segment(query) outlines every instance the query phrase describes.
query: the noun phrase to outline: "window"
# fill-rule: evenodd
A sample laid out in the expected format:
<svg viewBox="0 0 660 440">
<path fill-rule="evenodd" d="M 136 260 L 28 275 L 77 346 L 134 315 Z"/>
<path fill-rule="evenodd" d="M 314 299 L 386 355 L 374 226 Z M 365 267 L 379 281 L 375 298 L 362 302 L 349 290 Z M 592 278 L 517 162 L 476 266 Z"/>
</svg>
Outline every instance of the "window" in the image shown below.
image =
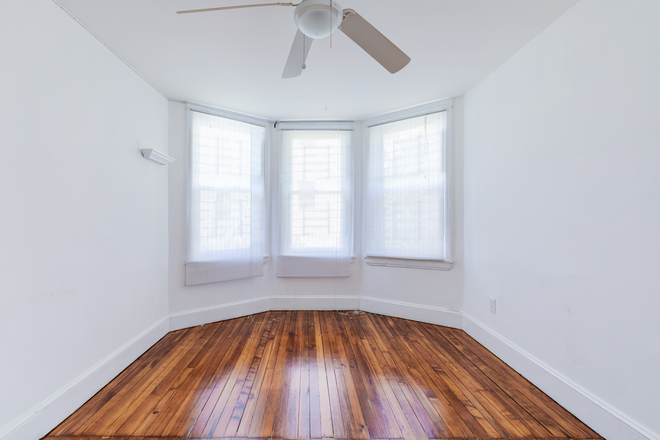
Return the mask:
<svg viewBox="0 0 660 440">
<path fill-rule="evenodd" d="M 365 216 L 366 262 L 371 265 L 398 266 L 448 270 L 451 266 L 448 236 L 448 193 L 446 157 L 447 111 L 443 108 L 423 114 L 382 123 L 368 123 L 367 163 L 365 181 Z"/>
<path fill-rule="evenodd" d="M 290 129 L 281 127 L 280 210 L 280 250 L 277 262 L 277 275 L 283 277 L 331 277 L 350 276 L 353 232 L 352 223 L 353 208 L 352 131 L 344 130 L 318 130 Z"/>
<path fill-rule="evenodd" d="M 264 233 L 264 155 L 265 127 L 192 110 L 189 113 L 190 130 L 188 220 L 188 260 L 186 264 L 186 285 L 194 285 L 263 275 Z"/>
</svg>

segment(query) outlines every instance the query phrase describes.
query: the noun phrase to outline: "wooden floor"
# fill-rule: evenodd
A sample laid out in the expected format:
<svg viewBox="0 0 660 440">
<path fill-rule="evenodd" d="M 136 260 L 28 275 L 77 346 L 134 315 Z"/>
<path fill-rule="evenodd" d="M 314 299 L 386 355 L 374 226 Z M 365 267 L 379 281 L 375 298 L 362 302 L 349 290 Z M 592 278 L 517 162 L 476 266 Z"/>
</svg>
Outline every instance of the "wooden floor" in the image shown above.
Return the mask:
<svg viewBox="0 0 660 440">
<path fill-rule="evenodd" d="M 354 317 L 336 312 L 270 312 L 169 333 L 45 438 L 73 440 L 111 438 L 151 439 L 214 438 L 237 437 L 241 438 L 448 439 L 601 439 L 598 435 L 462 331 L 423 323 L 369 314 Z"/>
</svg>

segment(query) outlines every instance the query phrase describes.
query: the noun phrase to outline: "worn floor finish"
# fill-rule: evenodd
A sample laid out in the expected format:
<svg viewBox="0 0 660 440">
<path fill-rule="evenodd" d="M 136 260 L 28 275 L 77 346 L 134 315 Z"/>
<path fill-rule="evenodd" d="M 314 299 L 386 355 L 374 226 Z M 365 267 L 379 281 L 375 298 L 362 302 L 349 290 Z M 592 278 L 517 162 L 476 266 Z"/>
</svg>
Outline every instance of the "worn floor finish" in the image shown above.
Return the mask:
<svg viewBox="0 0 660 440">
<path fill-rule="evenodd" d="M 411 321 L 370 314 L 355 317 L 335 312 L 270 312 L 173 332 L 167 335 L 70 417 L 48 435 L 47 439 L 86 440 L 129 438 L 133 440 L 199 438 L 247 438 L 438 439 L 601 439 L 598 435 L 485 349 L 463 331 Z"/>
</svg>

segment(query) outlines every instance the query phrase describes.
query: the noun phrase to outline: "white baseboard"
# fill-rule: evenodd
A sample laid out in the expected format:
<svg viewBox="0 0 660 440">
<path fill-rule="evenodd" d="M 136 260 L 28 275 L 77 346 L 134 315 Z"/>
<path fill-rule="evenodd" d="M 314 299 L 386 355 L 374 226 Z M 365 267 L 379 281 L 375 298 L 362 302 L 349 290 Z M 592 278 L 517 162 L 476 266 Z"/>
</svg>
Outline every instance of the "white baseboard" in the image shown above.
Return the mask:
<svg viewBox="0 0 660 440">
<path fill-rule="evenodd" d="M 170 320 L 169 327 L 170 331 L 180 330 L 180 329 L 202 325 L 213 322 L 221 321 L 263 312 L 268 310 L 268 305 L 267 296 L 258 298 L 195 309 L 178 312 L 170 314 Z"/>
<path fill-rule="evenodd" d="M 385 315 L 407 319 L 461 329 L 462 327 L 462 312 L 438 307 L 427 306 L 411 303 L 362 296 L 360 299 L 360 308 L 365 311 L 373 313 Z"/>
<path fill-rule="evenodd" d="M 322 310 L 326 311 L 333 310 L 357 310 L 360 306 L 360 296 L 328 296 L 322 295 L 314 296 L 278 295 L 270 297 L 270 310 Z"/>
<path fill-rule="evenodd" d="M 88 400 L 161 338 L 168 333 L 169 316 L 165 316 L 114 351 L 43 401 L 8 424 L 0 428 L 0 440 L 37 440 L 44 436 Z"/>
<path fill-rule="evenodd" d="M 507 339 L 498 334 L 475 319 L 463 313 L 463 330 L 553 399 L 606 439 L 615 440 L 660 440 L 659 438 L 609 406 Z"/>
<path fill-rule="evenodd" d="M 332 296 L 310 295 L 305 296 L 273 295 L 197 309 L 174 313 L 170 315 L 170 331 L 240 317 L 272 310 L 352 310 L 360 308 L 360 296 Z"/>
</svg>

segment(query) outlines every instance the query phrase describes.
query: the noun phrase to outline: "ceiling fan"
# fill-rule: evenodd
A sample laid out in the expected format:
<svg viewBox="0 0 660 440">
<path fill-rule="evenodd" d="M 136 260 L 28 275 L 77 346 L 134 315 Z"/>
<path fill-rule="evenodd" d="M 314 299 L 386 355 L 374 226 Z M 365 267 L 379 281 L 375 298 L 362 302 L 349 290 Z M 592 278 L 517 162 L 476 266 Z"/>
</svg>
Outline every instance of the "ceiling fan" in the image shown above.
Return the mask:
<svg viewBox="0 0 660 440">
<path fill-rule="evenodd" d="M 191 10 L 178 11 L 177 14 L 183 14 L 268 6 L 288 6 L 295 7 L 294 20 L 298 28 L 283 74 L 281 78 L 291 78 L 299 76 L 306 67 L 305 62 L 314 39 L 320 39 L 329 36 L 338 28 L 391 73 L 397 73 L 410 62 L 410 58 L 374 27 L 356 12 L 351 9 L 342 9 L 339 4 L 332 0 L 304 0 L 297 4 L 289 3 L 269 3 L 231 6 Z"/>
</svg>

